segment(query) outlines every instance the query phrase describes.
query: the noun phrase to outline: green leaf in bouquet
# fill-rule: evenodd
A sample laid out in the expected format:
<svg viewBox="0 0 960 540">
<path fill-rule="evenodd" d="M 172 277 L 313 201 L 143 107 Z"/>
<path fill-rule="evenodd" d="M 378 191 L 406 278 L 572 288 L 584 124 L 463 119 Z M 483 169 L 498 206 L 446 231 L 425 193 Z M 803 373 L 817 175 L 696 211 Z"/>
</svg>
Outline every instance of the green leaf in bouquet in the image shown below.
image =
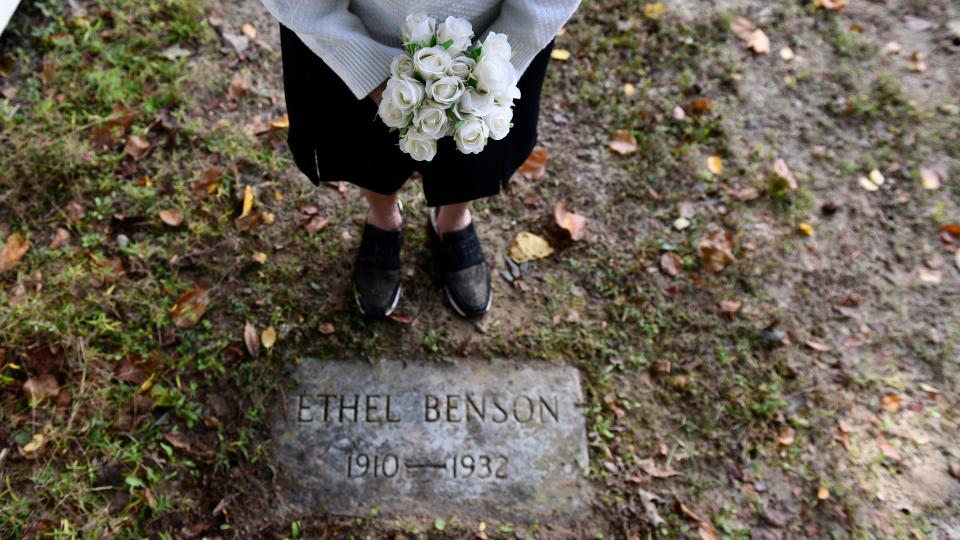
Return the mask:
<svg viewBox="0 0 960 540">
<path fill-rule="evenodd" d="M 431 47 L 436 46 L 437 42 L 437 37 L 435 33 L 431 38 L 430 44 L 429 46 Z"/>
<path fill-rule="evenodd" d="M 469 56 L 474 60 L 477 61 L 481 55 L 482 53 L 482 46 L 479 46 L 469 52 Z"/>
<path fill-rule="evenodd" d="M 454 41 L 453 39 L 450 39 L 440 44 L 440 46 L 444 49 L 449 49 L 449 47 L 453 45 Z"/>
<path fill-rule="evenodd" d="M 413 77 L 420 82 L 424 84 L 428 83 L 427 82 L 419 72 L 414 71 Z"/>
<path fill-rule="evenodd" d="M 406 49 L 407 51 L 411 56 L 417 52 L 421 47 L 419 44 L 414 42 L 415 43 L 410 43 L 406 45 Z"/>
<path fill-rule="evenodd" d="M 464 122 L 465 121 L 461 119 L 454 124 L 454 128 L 455 130 L 459 130 L 462 125 Z"/>
<path fill-rule="evenodd" d="M 475 76 L 471 75 L 468 79 L 466 84 L 472 88 L 477 89 L 478 80 Z"/>
</svg>

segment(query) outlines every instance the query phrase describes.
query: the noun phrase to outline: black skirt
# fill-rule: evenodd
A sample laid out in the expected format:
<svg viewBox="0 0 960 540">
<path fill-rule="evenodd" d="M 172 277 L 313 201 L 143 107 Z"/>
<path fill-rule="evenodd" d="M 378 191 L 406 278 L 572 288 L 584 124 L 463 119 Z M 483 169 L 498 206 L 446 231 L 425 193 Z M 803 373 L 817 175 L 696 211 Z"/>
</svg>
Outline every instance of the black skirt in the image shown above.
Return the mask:
<svg viewBox="0 0 960 540">
<path fill-rule="evenodd" d="M 397 131 L 392 132 L 377 116 L 377 105 L 368 97 L 357 100 L 340 78 L 289 29 L 281 25 L 280 32 L 285 96 L 289 121 L 288 143 L 297 166 L 312 182 L 345 181 L 378 193 L 391 194 L 399 190 L 414 171 L 421 172 L 427 205 L 434 206 L 465 202 L 497 194 L 536 145 L 540 94 L 553 43 L 538 54 L 517 83 L 522 97 L 514 102 L 513 127 L 503 140 L 491 140 L 480 154 L 464 154 L 458 151 L 451 137 L 439 140 L 437 154 L 431 162 L 415 161 L 399 149 Z"/>
</svg>

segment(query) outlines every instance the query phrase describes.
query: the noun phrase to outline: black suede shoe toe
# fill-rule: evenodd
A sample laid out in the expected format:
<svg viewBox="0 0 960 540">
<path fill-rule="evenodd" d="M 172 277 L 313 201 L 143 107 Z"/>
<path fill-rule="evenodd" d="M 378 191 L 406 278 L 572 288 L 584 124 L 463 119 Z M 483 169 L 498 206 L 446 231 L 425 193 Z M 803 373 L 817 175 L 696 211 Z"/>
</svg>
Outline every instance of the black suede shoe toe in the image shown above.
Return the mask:
<svg viewBox="0 0 960 540">
<path fill-rule="evenodd" d="M 431 213 L 430 229 L 437 244 L 446 293 L 451 305 L 461 316 L 469 318 L 478 317 L 489 311 L 492 302 L 491 273 L 473 223 L 463 229 L 441 235 L 436 230 L 435 213 Z"/>
<path fill-rule="evenodd" d="M 398 305 L 400 294 L 400 254 L 402 242 L 400 230 L 385 231 L 366 223 L 364 228 L 353 277 L 356 299 L 360 311 L 366 315 L 376 317 L 385 317 L 390 315 Z"/>
</svg>

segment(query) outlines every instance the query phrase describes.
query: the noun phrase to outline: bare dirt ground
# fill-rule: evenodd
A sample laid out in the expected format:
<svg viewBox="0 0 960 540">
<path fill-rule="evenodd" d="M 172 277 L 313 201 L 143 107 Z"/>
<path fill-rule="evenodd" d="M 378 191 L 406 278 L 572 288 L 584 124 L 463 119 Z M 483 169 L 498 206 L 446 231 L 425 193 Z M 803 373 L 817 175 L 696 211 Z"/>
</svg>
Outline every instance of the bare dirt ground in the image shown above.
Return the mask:
<svg viewBox="0 0 960 540">
<path fill-rule="evenodd" d="M 426 210 L 416 181 L 405 187 L 405 292 L 398 321 L 366 321 L 356 314 L 348 285 L 362 202 L 354 189 L 315 188 L 292 167 L 280 128 L 257 127 L 284 114 L 277 27 L 258 3 L 224 1 L 153 10 L 155 41 L 136 42 L 131 4 L 35 5 L 0 43 L 9 64 L 0 87 L 20 89 L 4 103 L 1 221 L 6 237 L 21 230 L 34 247 L 3 279 L 2 396 L 0 530 L 11 537 L 636 538 L 960 538 L 960 269 L 956 257 L 960 216 L 960 10 L 955 1 L 852 1 L 841 12 L 801 2 L 676 0 L 665 3 L 662 17 L 633 1 L 586 2 L 556 42 L 572 56 L 551 65 L 542 106 L 540 141 L 549 153 L 545 176 L 534 181 L 517 174 L 508 192 L 474 207 L 489 258 L 499 271 L 511 240 L 521 230 L 552 237 L 553 205 L 560 200 L 588 219 L 587 237 L 527 266 L 519 282 L 496 277 L 494 311 L 478 323 L 460 320 L 444 303 L 425 232 Z M 280 515 L 263 412 L 280 391 L 283 365 L 303 356 L 356 357 L 514 357 L 576 364 L 586 379 L 594 511 L 574 530 L 546 523 L 463 522 L 448 516 L 333 517 Z M 212 298 L 197 326 L 180 327 L 170 308 L 193 283 L 204 283 Z M 89 131 L 119 102 L 137 114 L 106 149 L 93 148 Z M 45 405 L 30 406 L 21 385 L 44 372 L 55 376 L 62 390 Z M 715 231 L 730 232 L 732 259 L 713 269 L 697 248 Z M 273 217 L 251 231 L 235 224 L 244 185 L 253 187 L 257 208 Z M 255 359 L 244 349 L 243 326 L 276 329 L 278 344 Z M 754 53 L 730 26 L 742 16 L 768 36 L 770 53 Z M 151 58 L 175 43 L 190 53 L 174 63 L 138 64 L 136 51 Z M 209 197 L 199 198 L 193 185 L 214 164 L 224 175 Z M 637 149 L 622 156 L 607 146 L 614 131 L 628 130 Z M 150 142 L 149 156 L 133 159 L 123 141 L 134 133 Z M 155 216 L 170 205 L 184 209 L 184 225 L 168 228 Z M 57 225 L 71 231 L 67 249 L 46 248 Z M 136 79 L 136 65 L 149 74 L 141 86 L 127 90 L 116 74 Z M 159 128 L 159 110 L 177 119 L 174 136 Z M 234 46 L 244 23 L 257 29 L 244 48 Z M 330 220 L 317 234 L 303 230 L 314 215 Z M 931 170 L 941 185 L 925 189 L 920 169 Z M 791 170 L 795 189 L 774 168 L 778 158 Z M 143 376 L 119 375 L 130 359 Z M 78 5 L 97 32 L 76 22 Z M 100 268 L 116 264 L 120 275 L 105 279 Z M 876 169 L 885 181 L 878 183 L 860 181 Z M 719 158 L 724 170 L 710 172 L 709 157 Z M 26 447 L 44 433 L 40 450 Z"/>
</svg>

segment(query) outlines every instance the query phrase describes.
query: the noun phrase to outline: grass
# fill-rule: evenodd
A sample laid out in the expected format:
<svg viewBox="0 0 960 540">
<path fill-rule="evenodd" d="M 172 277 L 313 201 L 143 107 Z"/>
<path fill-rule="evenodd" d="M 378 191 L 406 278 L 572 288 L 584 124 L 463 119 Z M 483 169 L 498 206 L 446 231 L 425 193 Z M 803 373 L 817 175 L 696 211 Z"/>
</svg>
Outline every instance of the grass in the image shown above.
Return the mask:
<svg viewBox="0 0 960 540">
<path fill-rule="evenodd" d="M 25 5 L 0 47 L 12 67 L 2 84 L 18 86 L 17 96 L 0 107 L 0 146 L 11 150 L 0 163 L 0 220 L 4 234 L 23 233 L 32 246 L 14 270 L 1 275 L 0 354 L 0 446 L 12 448 L 0 476 L 0 537 L 174 537 L 187 526 L 226 536 L 312 537 L 331 531 L 374 536 L 391 533 L 453 538 L 478 526 L 441 515 L 424 523 L 306 516 L 290 523 L 273 519 L 263 496 L 273 476 L 265 417 L 283 379 L 282 367 L 301 357 L 511 357 L 550 361 L 563 358 L 582 370 L 592 462 L 587 473 L 603 501 L 583 536 L 612 537 L 627 533 L 694 535 L 698 525 L 673 504 L 657 505 L 666 525 L 648 531 L 633 477 L 648 456 L 683 470 L 684 476 L 642 485 L 694 507 L 725 537 L 746 537 L 771 499 L 753 488 L 757 479 L 788 486 L 801 508 L 790 532 L 811 537 L 847 529 L 864 536 L 884 531 L 877 523 L 856 521 L 866 481 L 889 470 L 881 454 L 868 468 L 834 468 L 846 460 L 835 439 L 837 417 L 873 404 L 878 391 L 913 391 L 895 365 L 861 373 L 820 367 L 801 344 L 804 336 L 827 337 L 836 325 L 819 302 L 830 286 L 804 280 L 806 305 L 781 305 L 775 288 L 793 255 L 811 244 L 787 231 L 768 249 L 749 233 L 761 222 L 792 231 L 798 221 L 817 220 L 817 203 L 873 168 L 915 170 L 934 155 L 956 155 L 958 116 L 932 116 L 876 59 L 871 41 L 835 18 L 805 7 L 778 7 L 769 31 L 812 36 L 829 44 L 840 66 L 828 73 L 814 69 L 781 90 L 809 107 L 804 139 L 835 143 L 830 160 L 804 160 L 798 192 L 771 184 L 769 165 L 795 137 L 774 128 L 755 138 L 746 123 L 761 125 L 769 112 L 743 109 L 752 89 L 743 79 L 763 60 L 741 55 L 727 27 L 734 14 L 711 12 L 688 22 L 674 16 L 619 25 L 609 15 L 640 10 L 637 2 L 587 2 L 556 43 L 576 53 L 570 62 L 553 64 L 546 83 L 544 116 L 558 109 L 574 120 L 548 133 L 555 166 L 534 188 L 546 202 L 563 198 L 590 214 L 597 240 L 575 245 L 528 269 L 531 291 L 517 301 L 500 281 L 497 290 L 517 312 L 495 313 L 477 325 L 455 322 L 433 297 L 438 281 L 421 226 L 407 228 L 409 325 L 366 321 L 354 312 L 347 280 L 357 233 L 351 217 L 361 210 L 355 197 L 293 181 L 281 131 L 250 138 L 240 128 L 250 114 L 278 112 L 267 97 L 252 95 L 223 107 L 233 57 L 221 55 L 219 38 L 197 0 L 142 2 L 97 0 L 81 16 L 51 2 Z M 956 210 L 949 200 L 931 215 L 913 176 L 903 175 L 895 189 L 911 196 L 908 208 L 879 203 L 882 220 L 903 233 L 890 237 L 894 249 L 905 250 Z M 923 336 L 923 321 L 899 328 L 894 337 L 913 363 L 955 374 L 956 331 L 934 344 Z M 705 273 L 696 251 L 700 237 L 716 227 L 738 232 L 737 261 L 720 274 Z M 542 217 L 509 195 L 478 205 L 492 239 L 501 226 L 538 227 Z M 179 296 L 201 281 L 211 288 L 213 300 L 196 327 L 179 328 L 171 311 Z M 580 173 L 562 154 L 592 147 L 608 174 L 588 176 L 605 210 L 572 180 Z M 20 392 L 24 380 L 50 371 L 67 393 L 32 407 Z M 246 321 L 278 331 L 278 343 L 255 359 L 245 352 L 241 332 Z M 277 219 L 247 232 L 236 226 L 244 186 L 255 189 L 256 207 Z M 631 130 L 639 151 L 623 158 L 606 152 L 607 136 L 615 129 Z M 332 224 L 313 236 L 297 226 L 306 204 L 317 204 Z M 489 537 L 538 537 L 540 527 L 490 523 Z M 672 280 L 655 270 L 665 249 L 681 256 L 683 274 Z M 416 187 L 404 193 L 408 223 L 423 223 L 422 197 Z M 931 531 L 928 515 L 897 516 L 897 532 Z M 696 203 L 696 215 L 685 232 L 671 227 L 681 202 Z M 199 198 L 194 185 L 214 165 L 221 170 L 213 193 Z M 150 153 L 135 160 L 123 148 L 130 134 L 150 141 Z M 726 171 L 720 178 L 705 172 L 706 156 L 722 156 Z M 157 214 L 173 207 L 183 212 L 183 225 L 167 227 Z M 893 306 L 904 301 L 899 291 L 866 285 Z M 69 246 L 48 248 L 57 226 L 70 231 Z M 761 199 L 743 202 L 729 193 L 744 187 L 757 187 Z M 194 52 L 189 59 L 168 60 L 161 53 L 174 45 Z M 718 308 L 722 300 L 742 300 L 744 309 L 731 317 Z M 133 362 L 142 378 L 124 381 L 117 368 Z M 923 315 L 951 320 L 945 311 L 924 304 Z M 40 435 L 44 445 L 34 453 L 20 451 Z M 796 430 L 794 443 L 777 442 L 787 427 Z M 857 276 L 876 270 L 873 262 L 860 260 Z M 820 484 L 830 486 L 830 501 L 815 498 Z M 321 335 L 319 323 L 334 323 L 335 334 Z M 956 418 L 946 400 L 938 416 Z M 829 222 L 821 222 L 817 234 L 833 235 Z M 266 265 L 251 260 L 254 252 L 267 253 Z M 851 144 L 866 140 L 871 152 Z"/>
</svg>

